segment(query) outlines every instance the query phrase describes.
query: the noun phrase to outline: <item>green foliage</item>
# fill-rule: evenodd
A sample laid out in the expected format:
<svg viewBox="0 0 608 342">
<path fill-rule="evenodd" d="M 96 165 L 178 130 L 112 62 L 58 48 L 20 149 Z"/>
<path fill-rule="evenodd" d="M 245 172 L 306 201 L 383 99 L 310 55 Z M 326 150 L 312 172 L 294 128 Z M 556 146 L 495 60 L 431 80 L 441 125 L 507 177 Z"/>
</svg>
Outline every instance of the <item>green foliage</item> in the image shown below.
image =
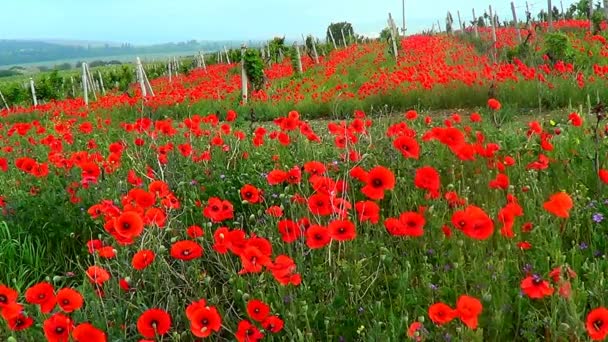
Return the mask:
<svg viewBox="0 0 608 342">
<path fill-rule="evenodd" d="M 17 71 L 11 70 L 0 70 L 0 78 L 3 77 L 9 77 L 14 76 L 21 75 L 21 73 Z"/>
<path fill-rule="evenodd" d="M 256 49 L 247 49 L 244 56 L 244 65 L 247 76 L 252 85 L 255 90 L 259 90 L 263 88 L 265 80 L 264 73 L 264 64 L 260 55 L 259 51 Z"/>
<path fill-rule="evenodd" d="M 544 45 L 544 52 L 549 58 L 554 63 L 558 61 L 571 62 L 575 54 L 574 48 L 573 47 L 568 36 L 564 34 L 559 32 L 549 33 L 545 36 Z"/>
<path fill-rule="evenodd" d="M 349 43 L 349 39 L 355 38 L 355 32 L 353 28 L 351 23 L 347 22 L 340 22 L 336 23 L 332 23 L 328 26 L 327 31 L 327 35 L 326 40 L 331 43 L 331 38 L 330 31 L 333 36 L 334 40 L 335 38 L 335 43 L 339 46 L 344 45 L 345 43 L 344 39 L 346 39 L 346 43 Z"/>
<path fill-rule="evenodd" d="M 270 41 L 268 46 L 270 53 L 269 57 L 272 62 L 276 63 L 280 62 L 289 50 L 289 49 L 285 44 L 285 37 L 275 37 Z"/>
</svg>

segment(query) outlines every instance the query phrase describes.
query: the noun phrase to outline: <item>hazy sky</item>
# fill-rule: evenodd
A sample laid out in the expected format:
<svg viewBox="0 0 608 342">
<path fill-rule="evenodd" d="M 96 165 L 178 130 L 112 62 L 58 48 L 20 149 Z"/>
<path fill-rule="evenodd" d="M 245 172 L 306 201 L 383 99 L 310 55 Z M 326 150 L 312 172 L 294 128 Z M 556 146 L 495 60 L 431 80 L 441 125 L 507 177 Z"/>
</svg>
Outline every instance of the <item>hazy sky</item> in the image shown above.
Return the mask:
<svg viewBox="0 0 608 342">
<path fill-rule="evenodd" d="M 295 39 L 308 32 L 323 38 L 328 23 L 346 20 L 352 23 L 357 34 L 376 34 L 385 27 L 388 12 L 392 13 L 398 25 L 402 25 L 401 6 L 402 0 L 307 0 L 303 1 L 283 0 L 1 0 L 0 39 L 59 39 L 125 42 L 143 44 L 191 40 L 247 40 L 268 39 L 276 35 L 286 35 L 288 39 Z M 427 29 L 439 19 L 443 27 L 447 10 L 451 11 L 457 24 L 456 10 L 460 10 L 463 20 L 471 20 L 473 7 L 479 17 L 492 4 L 501 18 L 511 17 L 510 0 L 406 0 L 406 18 L 408 29 L 411 33 Z M 532 12 L 536 13 L 547 4 L 547 0 L 529 0 Z M 519 17 L 524 18 L 525 0 L 515 0 Z M 564 9 L 575 0 L 563 0 Z M 560 0 L 553 0 L 554 5 L 559 8 Z"/>
</svg>

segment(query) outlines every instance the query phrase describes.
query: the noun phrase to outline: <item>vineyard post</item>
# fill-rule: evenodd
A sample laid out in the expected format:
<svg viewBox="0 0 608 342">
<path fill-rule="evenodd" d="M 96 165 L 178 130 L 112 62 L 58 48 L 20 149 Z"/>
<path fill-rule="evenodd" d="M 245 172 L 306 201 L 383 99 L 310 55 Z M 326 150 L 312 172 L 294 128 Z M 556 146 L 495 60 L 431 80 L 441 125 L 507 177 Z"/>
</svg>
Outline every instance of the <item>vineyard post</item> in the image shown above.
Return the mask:
<svg viewBox="0 0 608 342">
<path fill-rule="evenodd" d="M 227 64 L 231 64 L 231 62 L 229 56 L 228 51 L 226 47 L 227 46 L 224 46 L 224 50 L 226 57 Z"/>
<path fill-rule="evenodd" d="M 167 65 L 169 80 L 170 83 L 172 83 L 172 68 L 171 61 L 169 61 Z"/>
<path fill-rule="evenodd" d="M 33 78 L 30 78 L 30 85 L 33 102 L 34 106 L 37 106 L 38 104 L 37 98 L 36 97 L 35 86 Z"/>
<path fill-rule="evenodd" d="M 303 73 L 302 61 L 300 51 L 299 46 L 296 41 L 296 43 L 294 43 L 294 46 L 296 51 L 297 61 L 298 72 L 301 74 Z"/>
<path fill-rule="evenodd" d="M 314 37 L 310 40 L 312 40 L 312 45 L 313 53 L 315 64 L 319 64 L 319 58 L 316 47 L 316 39 Z"/>
<path fill-rule="evenodd" d="M 491 4 L 489 7 L 490 22 L 492 31 L 493 51 L 493 58 L 494 62 L 496 62 L 497 54 L 497 49 L 496 47 L 497 43 L 496 28 L 496 24 L 494 15 Z"/>
<path fill-rule="evenodd" d="M 89 103 L 88 96 L 88 81 L 86 75 L 86 63 L 82 63 L 82 80 L 83 94 L 86 107 Z"/>
<path fill-rule="evenodd" d="M 397 42 L 396 44 L 397 39 L 395 36 L 394 27 L 392 24 L 392 18 L 391 13 L 389 13 L 389 17 L 387 21 L 391 37 L 392 44 L 394 55 L 396 60 L 398 59 L 398 55 Z"/>
<path fill-rule="evenodd" d="M 592 17 L 593 19 L 594 10 L 593 1 L 589 1 L 589 10 L 590 16 L 589 14 L 590 27 L 590 31 L 593 31 L 594 27 Z"/>
<path fill-rule="evenodd" d="M 405 0 L 402 0 L 402 33 L 404 37 L 406 33 L 406 21 L 405 4 Z"/>
<path fill-rule="evenodd" d="M 202 66 L 206 73 L 207 71 L 207 66 L 206 64 L 204 52 L 200 51 L 202 52 L 199 52 L 199 53 L 201 60 Z"/>
<path fill-rule="evenodd" d="M 563 0 L 560 0 L 560 3 L 561 15 L 563 19 L 564 17 L 565 12 L 564 14 Z"/>
<path fill-rule="evenodd" d="M 476 39 L 477 38 L 479 37 L 479 33 L 477 19 L 475 12 L 475 11 L 474 7 L 472 10 L 473 20 L 473 26 Z"/>
<path fill-rule="evenodd" d="M 148 94 L 150 94 L 153 98 L 155 95 L 155 94 L 147 77 L 145 70 L 142 64 L 141 68 L 141 72 L 143 76 L 145 84 L 145 85 L 147 88 Z"/>
<path fill-rule="evenodd" d="M 606 18 L 607 16 L 608 18 L 608 0 L 603 0 L 603 6 Z"/>
<path fill-rule="evenodd" d="M 146 97 L 147 96 L 147 92 L 144 79 L 143 76 L 143 69 L 141 61 L 139 57 L 137 57 L 136 60 L 136 69 L 137 81 L 139 82 L 141 91 L 142 93 L 142 97 Z"/>
<path fill-rule="evenodd" d="M 440 22 L 438 19 L 437 22 L 438 32 L 441 33 L 442 31 L 441 27 Z"/>
<path fill-rule="evenodd" d="M 552 9 L 552 0 L 547 0 L 548 12 L 547 16 L 548 26 L 548 30 L 551 31 L 553 30 L 553 26 Z"/>
<path fill-rule="evenodd" d="M 101 90 L 102 91 L 102 95 L 106 96 L 105 95 L 105 89 L 102 76 L 101 72 L 98 69 L 98 74 Z"/>
<path fill-rule="evenodd" d="M 332 42 L 335 50 L 336 48 L 337 50 L 337 45 L 335 39 L 331 30 L 331 29 L 328 28 L 328 31 Z"/>
<path fill-rule="evenodd" d="M 74 79 L 73 76 L 70 76 L 72 91 L 72 95 L 75 99 L 76 96 L 75 89 Z"/>
<path fill-rule="evenodd" d="M 92 91 L 93 96 L 95 101 L 97 100 L 96 94 L 96 90 L 97 92 L 96 86 L 90 71 L 88 64 L 85 64 L 86 68 L 86 73 L 88 81 L 89 86 Z"/>
<path fill-rule="evenodd" d="M 522 43 L 522 39 L 521 32 L 519 28 L 519 24 L 517 18 L 514 2 L 512 0 L 511 5 L 511 7 L 513 18 L 514 25 L 517 33 L 518 40 L 520 44 Z"/>
<path fill-rule="evenodd" d="M 244 43 L 241 47 L 241 63 L 242 85 L 242 100 L 243 104 L 247 104 L 248 98 L 248 79 L 245 67 L 245 61 L 246 47 Z"/>
<path fill-rule="evenodd" d="M 464 25 L 463 27 L 462 22 L 459 10 L 457 10 L 457 14 L 459 23 L 459 27 L 461 31 L 461 33 L 464 33 Z"/>
<path fill-rule="evenodd" d="M 529 8 L 529 4 L 527 0 L 526 2 L 526 19 L 529 32 L 530 31 L 532 30 L 531 15 L 530 9 Z"/>
<path fill-rule="evenodd" d="M 0 97 L 2 100 L 4 105 L 7 110 L 11 110 L 10 109 L 6 101 L 6 100 L 3 95 L 1 91 L 0 92 Z"/>
<path fill-rule="evenodd" d="M 346 47 L 347 47 L 347 44 L 346 39 L 344 33 L 343 26 L 341 29 L 341 33 L 343 41 L 343 46 Z"/>
</svg>

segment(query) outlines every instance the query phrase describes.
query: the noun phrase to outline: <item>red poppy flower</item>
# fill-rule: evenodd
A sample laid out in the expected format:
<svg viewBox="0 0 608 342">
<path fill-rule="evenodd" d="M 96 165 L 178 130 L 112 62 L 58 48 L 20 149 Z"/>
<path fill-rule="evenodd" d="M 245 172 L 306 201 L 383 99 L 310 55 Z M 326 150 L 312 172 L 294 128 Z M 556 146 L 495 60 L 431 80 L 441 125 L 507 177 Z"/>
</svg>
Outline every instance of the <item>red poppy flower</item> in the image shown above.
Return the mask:
<svg viewBox="0 0 608 342">
<path fill-rule="evenodd" d="M 6 305 L 13 303 L 15 303 L 18 297 L 18 292 L 11 288 L 7 287 L 3 285 L 0 285 L 0 309 L 1 309 Z"/>
<path fill-rule="evenodd" d="M 243 320 L 239 322 L 235 336 L 238 342 L 256 342 L 261 340 L 264 336 L 257 327 L 247 320 Z"/>
<path fill-rule="evenodd" d="M 418 143 L 414 138 L 406 136 L 400 136 L 393 141 L 393 147 L 399 151 L 405 158 L 418 159 L 420 154 L 420 147 Z"/>
<path fill-rule="evenodd" d="M 3 305 L 0 309 L 0 316 L 6 320 L 10 320 L 14 318 L 19 317 L 24 311 L 24 309 L 22 305 L 18 303 L 14 302 L 11 303 Z"/>
<path fill-rule="evenodd" d="M 139 251 L 134 255 L 132 259 L 131 264 L 133 268 L 140 271 L 145 269 L 147 267 L 153 262 L 155 258 L 155 254 L 153 251 L 149 250 L 143 250 Z"/>
<path fill-rule="evenodd" d="M 442 303 L 435 303 L 429 307 L 428 313 L 429 317 L 435 324 L 440 325 L 446 324 L 452 321 L 457 315 L 457 311 L 453 309 L 446 304 Z"/>
<path fill-rule="evenodd" d="M 203 230 L 200 226 L 194 225 L 190 226 L 189 226 L 186 231 L 187 234 L 190 238 L 195 239 L 203 236 L 204 235 L 204 231 Z"/>
<path fill-rule="evenodd" d="M 117 219 L 114 224 L 114 228 L 117 234 L 122 237 L 129 239 L 132 239 L 140 236 L 143 231 L 144 223 L 141 215 L 133 211 L 128 211 L 121 214 Z"/>
<path fill-rule="evenodd" d="M 497 100 L 493 98 L 490 98 L 487 103 L 489 108 L 494 111 L 497 111 L 501 109 L 501 103 Z"/>
<path fill-rule="evenodd" d="M 331 237 L 327 228 L 319 225 L 312 225 L 305 231 L 306 242 L 307 246 L 312 249 L 319 249 L 324 247 L 328 245 L 331 241 Z"/>
<path fill-rule="evenodd" d="M 203 211 L 204 216 L 209 219 L 213 222 L 221 222 L 233 218 L 233 204 L 226 200 L 222 200 L 216 197 L 211 197 L 208 201 L 207 205 Z"/>
<path fill-rule="evenodd" d="M 601 341 L 605 339 L 608 335 L 608 309 L 603 307 L 599 307 L 589 312 L 586 319 L 586 328 L 587 332 L 592 340 L 597 341 Z"/>
<path fill-rule="evenodd" d="M 280 318 L 277 316 L 267 316 L 261 324 L 264 329 L 273 333 L 277 333 L 281 331 L 283 329 L 284 325 L 284 321 Z"/>
<path fill-rule="evenodd" d="M 327 216 L 332 215 L 333 211 L 331 203 L 331 199 L 329 195 L 325 193 L 317 193 L 310 196 L 308 200 L 308 207 L 310 211 L 313 215 L 323 216 Z"/>
<path fill-rule="evenodd" d="M 262 271 L 263 267 L 269 264 L 270 260 L 269 256 L 261 252 L 259 248 L 252 246 L 247 246 L 242 252 L 240 256 L 243 267 L 243 269 L 238 273 L 242 274 L 247 273 L 258 273 Z"/>
<path fill-rule="evenodd" d="M 270 307 L 266 304 L 260 300 L 253 299 L 248 301 L 246 309 L 249 317 L 255 321 L 260 322 L 264 321 L 268 317 L 270 313 Z"/>
<path fill-rule="evenodd" d="M 35 285 L 26 290 L 25 295 L 26 302 L 30 304 L 35 304 L 40 305 L 40 309 L 42 313 L 50 313 L 56 305 L 56 300 L 53 286 L 47 282 L 43 282 Z"/>
<path fill-rule="evenodd" d="M 347 220 L 336 220 L 329 223 L 328 227 L 331 238 L 338 241 L 347 241 L 354 240 L 356 236 L 356 232 L 355 225 L 351 222 Z"/>
<path fill-rule="evenodd" d="M 357 215 L 359 219 L 359 222 L 364 222 L 369 221 L 374 224 L 378 223 L 380 216 L 380 209 L 379 205 L 375 202 L 369 201 L 360 201 L 355 204 L 355 208 L 357 212 Z"/>
<path fill-rule="evenodd" d="M 269 185 L 277 185 L 282 183 L 286 181 L 288 177 L 288 173 L 284 171 L 280 170 L 272 170 L 272 171 L 268 173 L 267 178 Z"/>
<path fill-rule="evenodd" d="M 384 198 L 384 194 L 386 190 L 392 190 L 395 185 L 395 177 L 392 171 L 382 166 L 378 166 L 373 168 L 368 172 L 367 177 L 367 183 L 361 190 L 364 195 L 373 200 L 379 200 Z"/>
<path fill-rule="evenodd" d="M 107 337 L 105 333 L 91 324 L 89 323 L 82 323 L 75 328 L 72 333 L 72 336 L 75 342 L 107 342 Z"/>
<path fill-rule="evenodd" d="M 171 246 L 170 253 L 173 258 L 188 261 L 196 259 L 203 255 L 203 249 L 200 245 L 195 242 L 188 240 L 182 240 L 184 241 L 179 241 L 175 243 Z"/>
<path fill-rule="evenodd" d="M 573 202 L 571 198 L 568 194 L 564 192 L 560 192 L 551 196 L 547 202 L 545 202 L 543 206 L 546 211 L 558 217 L 563 218 L 568 218 L 570 210 L 573 208 Z"/>
<path fill-rule="evenodd" d="M 600 179 L 603 183 L 608 184 L 608 170 L 606 169 L 600 169 L 598 173 L 598 175 Z"/>
<path fill-rule="evenodd" d="M 292 284 L 290 285 L 298 286 L 301 282 L 301 275 L 296 273 L 296 265 L 294 261 L 288 256 L 284 255 L 280 255 L 276 257 L 274 262 L 268 265 L 268 267 L 272 273 L 273 277 L 282 285 L 286 286 Z"/>
<path fill-rule="evenodd" d="M 320 162 L 316 161 L 309 161 L 303 165 L 304 169 L 304 171 L 312 176 L 319 176 L 323 175 L 326 171 L 327 170 L 324 164 Z"/>
<path fill-rule="evenodd" d="M 73 324 L 72 320 L 68 317 L 58 313 L 45 320 L 43 324 L 43 330 L 48 342 L 69 342 L 70 334 L 73 328 Z"/>
<path fill-rule="evenodd" d="M 422 323 L 417 321 L 418 322 L 414 322 L 408 327 L 407 336 L 417 341 L 421 341 L 422 339 L 423 338 L 419 335 L 421 330 L 423 329 L 423 325 Z"/>
<path fill-rule="evenodd" d="M 527 276 L 521 283 L 521 289 L 529 298 L 534 299 L 540 299 L 546 296 L 549 296 L 553 294 L 554 290 L 550 285 L 548 281 L 544 280 L 538 276 Z"/>
<path fill-rule="evenodd" d="M 137 321 L 137 328 L 140 334 L 146 338 L 153 338 L 164 335 L 170 330 L 171 324 L 171 318 L 169 314 L 165 311 L 161 309 L 149 309 L 140 316 Z"/>
<path fill-rule="evenodd" d="M 104 269 L 98 266 L 91 266 L 87 269 L 87 273 L 86 271 L 88 277 L 91 282 L 97 285 L 101 285 L 110 279 L 110 274 Z"/>
<path fill-rule="evenodd" d="M 57 303 L 62 310 L 66 313 L 70 313 L 79 310 L 82 306 L 84 302 L 82 295 L 77 291 L 73 289 L 69 288 L 65 288 L 57 291 L 56 299 Z"/>
<path fill-rule="evenodd" d="M 258 189 L 252 185 L 248 184 L 246 184 L 241 188 L 240 192 L 241 198 L 251 204 L 255 204 L 259 202 L 260 202 L 260 193 L 259 189 Z"/>
<path fill-rule="evenodd" d="M 33 318 L 20 314 L 7 320 L 7 324 L 8 324 L 10 330 L 15 331 L 22 331 L 27 329 L 32 326 L 34 322 Z"/>
<path fill-rule="evenodd" d="M 414 183 L 417 188 L 425 190 L 429 192 L 432 197 L 437 197 L 439 194 L 439 190 L 441 186 L 439 172 L 434 168 L 430 166 L 426 166 L 417 169 L 415 175 L 414 179 Z"/>
<path fill-rule="evenodd" d="M 474 330 L 478 327 L 478 317 L 483 309 L 482 303 L 477 299 L 473 297 L 465 295 L 461 295 L 458 300 L 456 309 L 458 316 L 465 325 Z"/>
<path fill-rule="evenodd" d="M 210 336 L 214 332 L 219 332 L 221 328 L 222 320 L 220 315 L 215 307 L 204 306 L 199 308 L 192 311 L 188 317 L 190 321 L 190 328 L 193 334 L 197 337 L 204 338 Z"/>
<path fill-rule="evenodd" d="M 579 114 L 574 112 L 569 115 L 569 120 L 573 126 L 578 127 L 582 126 L 583 121 Z"/>
<path fill-rule="evenodd" d="M 296 241 L 300 237 L 302 233 L 298 224 L 291 220 L 281 220 L 278 224 L 278 229 L 283 241 L 287 243 L 292 243 Z"/>
</svg>

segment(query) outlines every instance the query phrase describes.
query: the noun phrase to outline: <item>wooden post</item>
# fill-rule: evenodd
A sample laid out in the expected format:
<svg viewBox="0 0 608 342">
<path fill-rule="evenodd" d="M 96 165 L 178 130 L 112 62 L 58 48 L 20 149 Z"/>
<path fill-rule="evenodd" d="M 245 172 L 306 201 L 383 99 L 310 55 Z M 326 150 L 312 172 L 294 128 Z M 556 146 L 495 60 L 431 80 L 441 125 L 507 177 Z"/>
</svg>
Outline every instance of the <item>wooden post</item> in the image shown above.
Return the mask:
<svg viewBox="0 0 608 342">
<path fill-rule="evenodd" d="M 394 28 L 393 26 L 392 17 L 391 13 L 389 13 L 389 17 L 387 21 L 391 37 L 394 55 L 396 60 L 398 60 L 398 54 L 397 39 L 395 36 Z"/>
<path fill-rule="evenodd" d="M 170 83 L 172 83 L 172 68 L 171 61 L 169 61 L 167 65 L 169 80 Z"/>
<path fill-rule="evenodd" d="M 347 47 L 347 44 L 343 29 L 343 26 L 341 29 L 341 34 L 343 41 L 343 46 L 346 47 Z"/>
<path fill-rule="evenodd" d="M 73 76 L 70 76 L 72 91 L 72 97 L 74 98 L 76 97 L 75 88 L 74 80 Z"/>
<path fill-rule="evenodd" d="M 514 25 L 517 33 L 518 40 L 520 44 L 522 43 L 522 39 L 521 32 L 519 28 L 519 26 L 516 13 L 514 2 L 512 0 L 511 5 L 512 12 Z"/>
<path fill-rule="evenodd" d="M 337 50 L 337 45 L 335 39 L 331 30 L 331 29 L 328 28 L 328 31 L 332 42 L 335 50 L 336 48 Z"/>
<path fill-rule="evenodd" d="M 95 83 L 89 69 L 88 64 L 85 64 L 86 68 L 86 74 L 88 79 L 88 83 L 92 91 L 93 97 L 95 101 L 97 100 L 96 93 L 96 88 Z"/>
<path fill-rule="evenodd" d="M 491 4 L 489 7 L 489 12 L 491 27 L 492 31 L 493 47 L 493 58 L 494 62 L 496 62 L 497 56 L 497 51 L 496 46 L 497 42 L 496 31 L 496 26 L 494 14 L 492 8 Z"/>
<path fill-rule="evenodd" d="M 459 10 L 457 10 L 457 14 L 459 23 L 459 27 L 462 32 L 460 33 L 464 33 L 465 29 L 465 27 L 463 26 Z"/>
<path fill-rule="evenodd" d="M 553 30 L 553 26 L 552 9 L 552 0 L 547 0 L 548 12 L 547 16 L 548 24 L 548 30 L 551 31 Z"/>
<path fill-rule="evenodd" d="M 228 51 L 225 45 L 224 47 L 224 51 L 226 56 L 227 64 L 231 64 L 230 58 L 229 57 Z"/>
<path fill-rule="evenodd" d="M 531 15 L 530 9 L 529 8 L 529 4 L 527 0 L 526 2 L 526 19 L 529 32 L 530 31 L 532 30 Z M 530 18 L 530 20 L 527 19 Z"/>
<path fill-rule="evenodd" d="M 319 64 L 319 58 L 316 47 L 316 38 L 315 40 L 314 37 L 310 40 L 312 40 L 312 47 L 313 53 L 315 64 Z"/>
<path fill-rule="evenodd" d="M 202 66 L 205 71 L 207 71 L 207 68 L 205 60 L 204 54 L 201 50 L 199 53 L 199 55 L 201 60 Z"/>
<path fill-rule="evenodd" d="M 6 100 L 3 95 L 1 91 L 0 92 L 0 99 L 2 99 L 4 105 L 6 109 L 6 110 L 10 110 L 10 109 L 6 101 Z"/>
<path fill-rule="evenodd" d="M 441 33 L 442 31 L 441 27 L 440 22 L 438 19 L 437 22 L 438 32 Z"/>
<path fill-rule="evenodd" d="M 83 95 L 86 107 L 89 103 L 88 94 L 88 80 L 86 76 L 86 63 L 82 63 L 82 79 Z"/>
<path fill-rule="evenodd" d="M 30 78 L 30 85 L 33 102 L 34 106 L 37 106 L 38 104 L 38 102 L 36 96 L 35 86 L 33 78 Z"/>
<path fill-rule="evenodd" d="M 474 24 L 473 25 L 475 36 L 477 39 L 479 36 L 478 23 L 477 18 L 475 13 L 475 9 L 473 7 L 472 11 L 473 19 Z"/>
<path fill-rule="evenodd" d="M 147 88 L 148 94 L 152 96 L 153 98 L 155 95 L 155 94 L 148 79 L 145 71 L 142 64 L 141 71 L 141 72 L 143 76 L 145 85 Z"/>
<path fill-rule="evenodd" d="M 143 69 L 140 58 L 138 56 L 136 59 L 136 70 L 137 80 L 140 85 L 141 93 L 142 93 L 142 97 L 146 97 L 147 95 L 147 91 L 143 75 Z"/>
<path fill-rule="evenodd" d="M 589 9 L 590 17 L 589 15 L 590 27 L 590 31 L 593 32 L 594 28 L 593 20 L 592 20 L 594 12 L 594 9 L 593 0 L 590 0 L 589 3 Z"/>
<path fill-rule="evenodd" d="M 302 74 L 303 72 L 302 61 L 300 52 L 298 44 L 297 45 L 297 41 L 294 45 L 296 51 L 297 61 L 297 65 L 299 74 Z"/>
<path fill-rule="evenodd" d="M 243 44 L 241 47 L 241 60 L 242 92 L 242 98 L 243 104 L 247 104 L 248 98 L 248 79 L 245 67 L 245 60 L 246 46 Z"/>
<path fill-rule="evenodd" d="M 608 0 L 603 0 L 603 6 L 605 13 L 605 15 L 608 19 Z"/>
<path fill-rule="evenodd" d="M 98 69 L 98 74 L 100 86 L 101 87 L 102 95 L 106 96 L 105 95 L 105 89 L 102 76 L 101 72 Z"/>
<path fill-rule="evenodd" d="M 405 0 L 402 0 L 402 33 L 405 37 L 406 29 L 406 25 L 405 8 Z"/>
</svg>

